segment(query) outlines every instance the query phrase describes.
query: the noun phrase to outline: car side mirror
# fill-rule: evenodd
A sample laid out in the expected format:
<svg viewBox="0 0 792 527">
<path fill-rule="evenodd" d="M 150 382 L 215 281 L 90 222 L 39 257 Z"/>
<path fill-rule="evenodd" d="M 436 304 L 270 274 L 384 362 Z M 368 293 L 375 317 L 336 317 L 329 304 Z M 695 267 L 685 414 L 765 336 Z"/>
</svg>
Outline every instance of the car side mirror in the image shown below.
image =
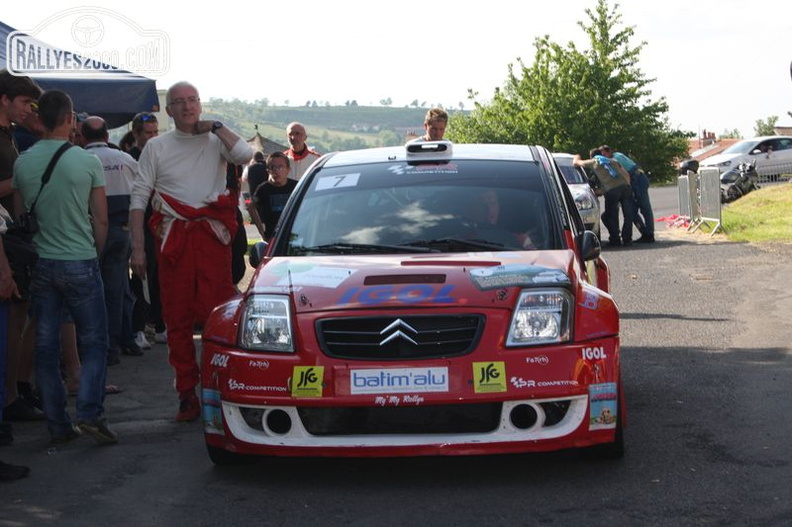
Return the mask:
<svg viewBox="0 0 792 527">
<path fill-rule="evenodd" d="M 253 246 L 251 246 L 248 252 L 249 262 L 250 266 L 254 268 L 258 267 L 263 257 L 266 252 L 268 245 L 266 242 L 263 241 L 255 243 Z"/>
<path fill-rule="evenodd" d="M 578 235 L 577 240 L 577 245 L 580 252 L 580 256 L 583 261 L 589 261 L 597 259 L 600 255 L 601 251 L 601 246 L 600 241 L 594 232 L 587 230 Z"/>
</svg>

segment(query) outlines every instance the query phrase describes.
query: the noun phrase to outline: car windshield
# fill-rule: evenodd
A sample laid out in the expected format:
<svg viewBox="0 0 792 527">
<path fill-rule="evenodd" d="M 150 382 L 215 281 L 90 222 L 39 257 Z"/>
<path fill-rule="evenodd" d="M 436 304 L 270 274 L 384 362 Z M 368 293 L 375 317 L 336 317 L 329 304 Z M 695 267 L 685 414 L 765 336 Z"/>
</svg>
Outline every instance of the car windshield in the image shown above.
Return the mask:
<svg viewBox="0 0 792 527">
<path fill-rule="evenodd" d="M 571 164 L 571 161 L 567 163 L 567 162 L 557 160 L 557 163 L 564 177 L 568 184 L 581 184 L 588 183 L 579 169 Z"/>
<path fill-rule="evenodd" d="M 340 167 L 323 167 L 315 176 L 284 227 L 287 241 L 286 251 L 288 255 L 422 253 L 529 250 L 558 248 L 562 242 L 560 236 L 554 235 L 553 208 L 537 164 L 531 162 L 505 161 L 456 160 L 448 163 L 381 163 Z"/>
<path fill-rule="evenodd" d="M 723 151 L 722 154 L 747 154 L 757 148 L 758 142 L 756 141 L 740 141 L 731 146 Z"/>
</svg>

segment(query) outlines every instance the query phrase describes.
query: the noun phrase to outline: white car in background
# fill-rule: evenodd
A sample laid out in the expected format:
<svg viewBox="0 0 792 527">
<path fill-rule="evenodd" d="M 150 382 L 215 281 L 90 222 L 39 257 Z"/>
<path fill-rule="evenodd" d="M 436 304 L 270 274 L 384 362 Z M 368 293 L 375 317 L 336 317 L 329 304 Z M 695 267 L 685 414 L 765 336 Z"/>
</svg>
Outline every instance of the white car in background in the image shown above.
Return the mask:
<svg viewBox="0 0 792 527">
<path fill-rule="evenodd" d="M 583 168 L 574 166 L 572 162 L 573 155 L 565 153 L 554 153 L 552 154 L 568 185 L 574 198 L 577 207 L 584 222 L 586 229 L 594 232 L 600 238 L 600 207 L 598 199 L 588 182 L 588 177 Z"/>
<path fill-rule="evenodd" d="M 741 163 L 745 162 L 750 163 L 756 160 L 756 170 L 760 178 L 760 182 L 773 181 L 778 180 L 778 176 L 785 174 L 792 174 L 792 136 L 763 136 L 740 141 L 732 145 L 721 153 L 702 160 L 700 167 L 717 167 L 721 174 L 736 167 Z"/>
</svg>

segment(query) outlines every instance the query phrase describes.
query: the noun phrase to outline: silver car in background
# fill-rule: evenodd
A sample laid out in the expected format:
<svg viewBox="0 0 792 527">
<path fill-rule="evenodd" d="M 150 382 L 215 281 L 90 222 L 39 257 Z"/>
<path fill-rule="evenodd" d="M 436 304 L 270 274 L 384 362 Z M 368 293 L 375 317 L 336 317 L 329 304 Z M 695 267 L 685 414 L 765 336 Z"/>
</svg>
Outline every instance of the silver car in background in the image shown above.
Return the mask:
<svg viewBox="0 0 792 527">
<path fill-rule="evenodd" d="M 575 167 L 572 162 L 573 155 L 565 153 L 554 153 L 552 154 L 568 185 L 574 198 L 576 204 L 585 225 L 586 229 L 595 232 L 598 238 L 600 237 L 600 207 L 598 199 L 588 182 L 588 177 L 582 167 Z"/>
</svg>

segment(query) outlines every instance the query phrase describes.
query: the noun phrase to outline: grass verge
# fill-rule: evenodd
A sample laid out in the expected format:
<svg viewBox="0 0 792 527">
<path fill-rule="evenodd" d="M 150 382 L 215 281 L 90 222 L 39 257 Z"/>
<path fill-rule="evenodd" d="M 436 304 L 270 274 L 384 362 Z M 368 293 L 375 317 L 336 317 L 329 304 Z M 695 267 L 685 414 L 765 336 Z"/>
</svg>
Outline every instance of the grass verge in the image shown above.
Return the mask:
<svg viewBox="0 0 792 527">
<path fill-rule="evenodd" d="M 779 242 L 788 243 L 792 242 L 792 183 L 766 187 L 751 193 L 730 204 L 724 206 L 722 212 L 722 222 L 729 240 L 741 242 Z"/>
</svg>

